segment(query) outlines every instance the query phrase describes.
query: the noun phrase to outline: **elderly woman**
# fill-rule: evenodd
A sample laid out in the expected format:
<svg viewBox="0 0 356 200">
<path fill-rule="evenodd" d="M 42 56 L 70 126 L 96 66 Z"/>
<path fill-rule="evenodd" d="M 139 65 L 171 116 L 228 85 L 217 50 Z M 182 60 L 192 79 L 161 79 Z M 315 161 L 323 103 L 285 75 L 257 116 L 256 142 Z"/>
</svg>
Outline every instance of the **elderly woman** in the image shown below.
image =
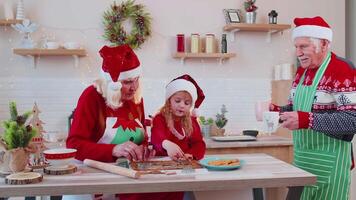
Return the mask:
<svg viewBox="0 0 356 200">
<path fill-rule="evenodd" d="M 66 144 L 68 148 L 73 148 L 77 149 L 76 159 L 80 160 L 89 159 L 105 162 L 114 162 L 117 158 L 124 157 L 130 160 L 145 160 L 153 156 L 154 152 L 147 148 L 147 136 L 145 133 L 144 121 L 145 117 L 144 111 L 143 100 L 140 94 L 140 63 L 137 57 L 131 48 L 127 44 L 122 46 L 110 47 L 105 46 L 100 50 L 100 54 L 103 59 L 102 70 L 102 77 L 94 82 L 94 84 L 85 89 L 79 98 Z M 135 199 L 136 194 L 124 195 L 119 199 Z M 103 198 L 97 195 L 98 200 Z"/>
<path fill-rule="evenodd" d="M 138 58 L 128 45 L 121 45 L 123 46 L 111 47 L 104 46 L 99 52 L 103 59 L 102 72 L 103 78 L 96 80 L 94 84 L 85 89 L 79 99 L 74 115 L 72 124 L 67 141 L 67 147 L 77 149 L 77 153 L 76 157 L 78 160 L 91 159 L 106 162 L 113 162 L 120 157 L 125 157 L 131 160 L 143 160 L 149 158 L 152 153 L 147 147 L 147 138 L 144 131 L 144 121 L 145 117 L 144 113 L 143 100 L 140 95 L 139 87 L 140 65 Z"/>
</svg>

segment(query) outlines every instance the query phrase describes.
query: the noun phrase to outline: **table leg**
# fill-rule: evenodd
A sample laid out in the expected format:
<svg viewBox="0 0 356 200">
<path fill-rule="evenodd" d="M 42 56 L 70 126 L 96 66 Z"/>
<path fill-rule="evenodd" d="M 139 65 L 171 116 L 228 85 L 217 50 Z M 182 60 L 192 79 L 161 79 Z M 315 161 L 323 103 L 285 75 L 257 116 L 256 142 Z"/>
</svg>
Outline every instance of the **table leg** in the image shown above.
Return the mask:
<svg viewBox="0 0 356 200">
<path fill-rule="evenodd" d="M 264 199 L 263 194 L 263 189 L 261 188 L 253 188 L 253 199 L 256 200 L 262 200 Z"/>
<path fill-rule="evenodd" d="M 300 198 L 302 194 L 304 187 L 305 186 L 298 186 L 294 187 L 289 187 L 289 190 L 287 195 L 286 200 L 300 200 Z"/>
<path fill-rule="evenodd" d="M 51 195 L 50 200 L 62 200 L 62 196 L 52 196 Z"/>
</svg>

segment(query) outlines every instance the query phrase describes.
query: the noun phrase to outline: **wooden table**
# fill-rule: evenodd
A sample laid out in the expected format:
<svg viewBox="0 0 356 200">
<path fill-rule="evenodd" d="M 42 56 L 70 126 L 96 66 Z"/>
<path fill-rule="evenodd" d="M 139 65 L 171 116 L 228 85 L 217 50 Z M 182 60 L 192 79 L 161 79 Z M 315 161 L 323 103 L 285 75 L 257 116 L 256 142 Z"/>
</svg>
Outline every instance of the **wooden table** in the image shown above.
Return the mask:
<svg viewBox="0 0 356 200">
<path fill-rule="evenodd" d="M 271 135 L 273 136 L 259 136 L 256 141 L 246 141 L 240 142 L 236 141 L 222 142 L 218 142 L 211 139 L 207 139 L 205 140 L 207 147 L 206 154 L 223 154 L 260 153 L 264 153 L 268 154 L 288 163 L 292 163 L 293 159 L 293 144 L 292 139 L 278 136 Z M 284 200 L 287 192 L 287 188 L 268 188 L 265 193 L 266 200 Z"/>
<path fill-rule="evenodd" d="M 207 147 L 206 154 L 239 154 L 244 153 L 242 154 L 249 153 L 265 153 L 273 156 L 285 162 L 292 163 L 293 159 L 293 144 L 292 139 L 271 135 L 273 136 L 259 136 L 256 141 L 240 141 L 218 142 L 211 139 L 205 139 L 206 145 Z"/>
<path fill-rule="evenodd" d="M 118 175 L 112 174 L 82 165 L 78 165 L 79 169 L 76 173 L 68 175 L 57 176 L 53 175 L 44 175 L 43 182 L 35 184 L 23 185 L 5 185 L 4 178 L 0 178 L 0 197 L 17 196 L 33 196 L 56 195 L 74 194 L 113 193 L 132 193 L 155 192 L 184 191 L 219 191 L 241 189 L 261 188 L 295 186 L 302 186 L 316 183 L 316 176 L 266 154 L 230 154 L 223 157 L 236 158 L 244 159 L 244 164 L 240 169 L 231 171 L 210 171 L 204 174 L 168 175 L 147 175 L 143 176 L 139 179 L 132 179 Z"/>
</svg>

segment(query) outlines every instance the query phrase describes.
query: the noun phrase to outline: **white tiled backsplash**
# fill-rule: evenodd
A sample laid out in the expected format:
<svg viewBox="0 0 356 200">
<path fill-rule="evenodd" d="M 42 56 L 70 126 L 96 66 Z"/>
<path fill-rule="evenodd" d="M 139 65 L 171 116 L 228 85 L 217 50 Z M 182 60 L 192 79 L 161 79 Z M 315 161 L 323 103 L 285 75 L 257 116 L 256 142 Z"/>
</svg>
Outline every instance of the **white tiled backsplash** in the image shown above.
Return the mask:
<svg viewBox="0 0 356 200">
<path fill-rule="evenodd" d="M 40 79 L 32 79 L 28 78 L 16 79 L 5 78 L 0 80 L 0 121 L 9 118 L 8 102 L 12 100 L 17 102 L 19 113 L 32 109 L 34 102 L 36 102 L 41 112 L 39 116 L 42 121 L 45 122 L 44 127 L 46 131 L 51 133 L 67 131 L 67 118 L 75 107 L 79 96 L 83 90 L 93 79 L 84 80 L 70 79 L 63 79 L 55 80 L 46 78 Z M 227 117 L 229 121 L 226 127 L 228 133 L 234 133 L 242 129 L 253 128 L 260 128 L 261 124 L 256 122 L 254 114 L 254 103 L 258 100 L 266 100 L 270 98 L 271 91 L 270 80 L 264 79 L 207 79 L 196 77 L 195 78 L 203 90 L 206 96 L 205 100 L 199 110 L 199 114 L 208 117 L 215 117 L 215 114 L 220 111 L 221 105 L 225 104 L 228 110 Z M 145 105 L 146 118 L 150 114 L 154 114 L 164 104 L 164 91 L 165 85 L 171 80 L 163 79 L 159 80 L 153 79 L 143 79 L 142 82 L 143 88 L 142 88 Z"/>
</svg>

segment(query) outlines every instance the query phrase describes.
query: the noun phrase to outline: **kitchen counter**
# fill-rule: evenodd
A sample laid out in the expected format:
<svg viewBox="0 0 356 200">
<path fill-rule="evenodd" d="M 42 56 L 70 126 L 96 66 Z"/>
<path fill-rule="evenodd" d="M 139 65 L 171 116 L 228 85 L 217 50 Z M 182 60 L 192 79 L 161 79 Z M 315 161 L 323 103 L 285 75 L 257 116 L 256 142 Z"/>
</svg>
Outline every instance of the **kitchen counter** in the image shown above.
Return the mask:
<svg viewBox="0 0 356 200">
<path fill-rule="evenodd" d="M 92 168 L 86 166 L 78 163 L 78 170 L 76 173 L 67 175 L 44 175 L 43 181 L 37 184 L 19 185 L 5 185 L 4 178 L 0 178 L 0 197 L 17 196 L 63 195 L 70 194 L 115 193 L 132 193 L 155 192 L 186 191 L 202 192 L 207 191 L 211 191 L 222 192 L 226 190 L 235 190 L 257 188 L 284 187 L 289 186 L 295 187 L 313 184 L 316 182 L 316 176 L 266 154 L 232 154 L 223 156 L 230 158 L 238 158 L 244 161 L 241 168 L 237 170 L 221 171 L 209 171 L 203 174 L 193 174 L 167 175 L 155 174 L 145 175 L 138 179 L 132 179 Z"/>
<path fill-rule="evenodd" d="M 271 155 L 288 163 L 292 163 L 293 159 L 293 144 L 292 139 L 271 135 L 273 136 L 258 136 L 256 141 L 225 141 L 223 142 L 219 141 L 215 141 L 209 138 L 205 140 L 207 148 L 206 154 L 228 154 L 235 153 L 233 154 L 240 153 L 265 153 Z"/>
<path fill-rule="evenodd" d="M 207 148 L 211 149 L 218 148 L 222 148 L 243 147 L 253 147 L 274 146 L 292 146 L 293 144 L 291 139 L 278 136 L 272 136 L 274 135 L 270 136 L 258 136 L 256 141 L 230 141 L 218 142 L 211 139 L 210 138 L 205 140 L 207 147 Z"/>
</svg>

